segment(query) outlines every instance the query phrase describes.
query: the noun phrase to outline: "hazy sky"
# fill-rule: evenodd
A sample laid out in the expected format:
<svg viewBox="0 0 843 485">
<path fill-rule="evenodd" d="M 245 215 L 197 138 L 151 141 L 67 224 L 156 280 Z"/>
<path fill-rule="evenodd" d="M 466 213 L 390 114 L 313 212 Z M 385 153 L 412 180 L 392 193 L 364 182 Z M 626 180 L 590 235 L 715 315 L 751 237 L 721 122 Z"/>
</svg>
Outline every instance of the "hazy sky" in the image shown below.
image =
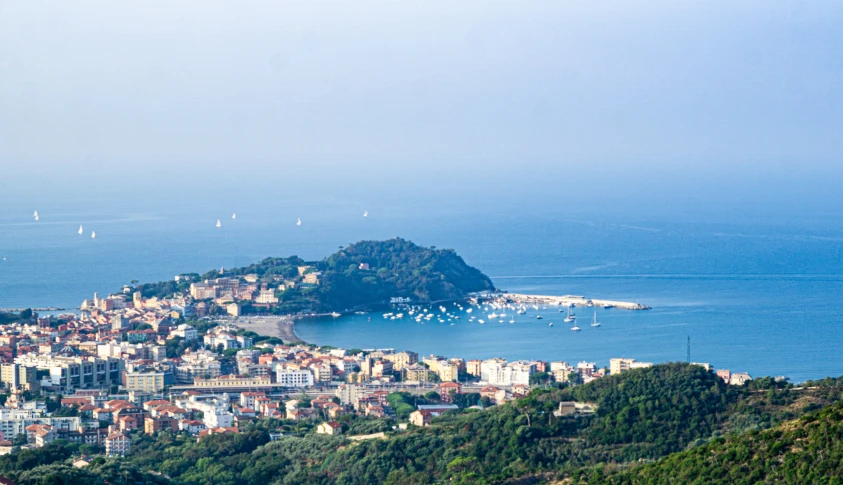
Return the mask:
<svg viewBox="0 0 843 485">
<path fill-rule="evenodd" d="M 765 187 L 771 196 L 794 183 L 805 190 L 835 193 L 843 167 L 843 1 L 705 1 L 701 2 L 557 1 L 241 1 L 0 1 L 0 191 L 20 194 L 28 184 L 54 189 L 64 183 L 186 184 L 186 177 L 213 187 L 258 174 L 265 185 L 316 176 L 365 184 L 382 177 L 393 185 L 423 179 L 422 186 L 453 177 L 476 178 L 497 187 L 514 178 L 546 184 L 549 180 L 609 180 L 638 182 L 629 195 L 645 193 L 646 180 L 661 181 L 658 189 L 692 174 L 728 185 Z"/>
</svg>

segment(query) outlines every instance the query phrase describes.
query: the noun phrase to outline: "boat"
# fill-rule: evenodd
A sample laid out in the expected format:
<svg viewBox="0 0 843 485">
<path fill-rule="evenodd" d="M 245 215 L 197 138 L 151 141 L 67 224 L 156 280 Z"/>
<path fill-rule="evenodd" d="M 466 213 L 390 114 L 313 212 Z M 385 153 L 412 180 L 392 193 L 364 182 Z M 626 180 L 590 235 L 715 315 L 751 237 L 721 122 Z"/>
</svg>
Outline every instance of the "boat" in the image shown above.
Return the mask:
<svg viewBox="0 0 843 485">
<path fill-rule="evenodd" d="M 548 326 L 551 327 L 553 327 L 553 323 L 551 321 Z"/>
<path fill-rule="evenodd" d="M 564 320 L 567 323 L 571 323 L 576 321 L 576 315 L 571 311 L 571 307 L 568 308 L 568 313 Z"/>
<path fill-rule="evenodd" d="M 34 220 L 37 221 L 39 220 L 39 217 L 37 209 L 34 213 Z"/>
<path fill-rule="evenodd" d="M 592 327 L 598 327 L 601 325 L 597 320 L 596 310 L 594 313 L 593 321 L 591 324 Z"/>
<path fill-rule="evenodd" d="M 80 235 L 83 235 L 83 227 L 81 224 L 78 230 L 78 234 Z"/>
<path fill-rule="evenodd" d="M 536 319 L 540 320 L 544 318 L 540 315 L 538 315 L 537 314 Z"/>
<path fill-rule="evenodd" d="M 95 231 L 92 231 L 91 238 L 94 239 L 96 238 L 96 234 Z"/>
<path fill-rule="evenodd" d="M 218 219 L 216 223 L 216 227 L 219 228 L 221 227 L 221 221 Z"/>
<path fill-rule="evenodd" d="M 332 317 L 336 318 L 341 316 L 341 314 L 336 312 L 332 312 L 331 315 Z"/>
<path fill-rule="evenodd" d="M 301 226 L 302 222 L 300 218 L 298 218 L 297 221 L 296 225 L 299 226 Z"/>
<path fill-rule="evenodd" d="M 232 215 L 232 219 L 236 219 L 236 213 L 233 213 Z"/>
<path fill-rule="evenodd" d="M 571 329 L 571 331 L 579 331 L 581 330 L 580 327 L 579 327 L 575 324 Z"/>
<path fill-rule="evenodd" d="M 513 320 L 512 318 L 509 322 L 510 324 L 514 324 L 515 322 L 514 318 Z"/>
<path fill-rule="evenodd" d="M 480 320 L 479 318 L 478 323 L 483 324 L 485 323 L 485 321 L 481 319 Z"/>
<path fill-rule="evenodd" d="M 364 211 L 363 216 L 363 217 L 367 217 L 368 216 L 368 212 L 366 211 Z"/>
</svg>

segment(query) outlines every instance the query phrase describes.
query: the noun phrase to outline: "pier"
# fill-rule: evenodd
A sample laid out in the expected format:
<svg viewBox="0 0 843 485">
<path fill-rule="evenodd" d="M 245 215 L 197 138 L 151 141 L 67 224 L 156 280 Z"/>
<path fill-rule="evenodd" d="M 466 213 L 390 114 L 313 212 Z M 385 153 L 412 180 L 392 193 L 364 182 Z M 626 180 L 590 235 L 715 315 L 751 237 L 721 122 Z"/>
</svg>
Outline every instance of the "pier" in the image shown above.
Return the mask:
<svg viewBox="0 0 843 485">
<path fill-rule="evenodd" d="M 582 296 L 574 296 L 570 295 L 560 296 L 513 294 L 509 293 L 501 296 L 506 300 L 513 303 L 536 304 L 585 307 L 590 306 L 604 308 L 617 308 L 627 310 L 647 310 L 651 307 L 638 303 L 596 299 L 589 299 Z"/>
</svg>

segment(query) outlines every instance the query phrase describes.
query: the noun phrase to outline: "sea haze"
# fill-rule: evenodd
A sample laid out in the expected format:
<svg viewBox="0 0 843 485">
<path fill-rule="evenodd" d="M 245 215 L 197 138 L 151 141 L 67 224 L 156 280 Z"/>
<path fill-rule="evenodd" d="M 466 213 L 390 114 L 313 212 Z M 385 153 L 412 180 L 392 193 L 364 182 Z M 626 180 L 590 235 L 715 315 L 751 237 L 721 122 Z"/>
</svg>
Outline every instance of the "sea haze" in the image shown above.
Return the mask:
<svg viewBox="0 0 843 485">
<path fill-rule="evenodd" d="M 678 219 L 661 214 L 649 217 L 640 213 L 570 211 L 547 204 L 537 206 L 505 204 L 495 208 L 431 201 L 425 205 L 412 201 L 328 197 L 317 194 L 263 204 L 216 203 L 171 205 L 157 201 L 138 211 L 122 203 L 94 211 L 79 204 L 42 203 L 39 222 L 32 221 L 31 211 L 0 214 L 0 301 L 0 307 L 57 306 L 72 308 L 94 292 L 116 291 L 131 280 L 150 281 L 172 278 L 175 274 L 248 264 L 264 257 L 296 255 L 316 260 L 353 241 L 401 236 L 423 244 L 456 249 L 467 261 L 492 277 L 497 287 L 514 292 L 558 295 L 569 294 L 640 302 L 654 307 L 649 311 L 600 310 L 601 328 L 592 328 L 581 321 L 582 332 L 569 332 L 556 308 L 547 308 L 542 321 L 519 316 L 516 324 L 470 323 L 464 317 L 454 325 L 384 320 L 377 315 L 300 322 L 296 328 L 302 338 L 316 343 L 357 347 L 388 347 L 469 358 L 503 357 L 595 362 L 607 366 L 609 358 L 623 356 L 656 362 L 685 360 L 687 337 L 691 338 L 692 360 L 759 375 L 785 375 L 796 381 L 843 374 L 838 358 L 843 346 L 843 311 L 838 300 L 843 291 L 843 226 L 833 217 L 799 218 L 765 217 L 720 217 L 718 223 L 701 216 Z M 579 309 L 581 320 L 590 320 L 590 309 Z M 86 234 L 75 234 L 81 223 Z"/>
</svg>

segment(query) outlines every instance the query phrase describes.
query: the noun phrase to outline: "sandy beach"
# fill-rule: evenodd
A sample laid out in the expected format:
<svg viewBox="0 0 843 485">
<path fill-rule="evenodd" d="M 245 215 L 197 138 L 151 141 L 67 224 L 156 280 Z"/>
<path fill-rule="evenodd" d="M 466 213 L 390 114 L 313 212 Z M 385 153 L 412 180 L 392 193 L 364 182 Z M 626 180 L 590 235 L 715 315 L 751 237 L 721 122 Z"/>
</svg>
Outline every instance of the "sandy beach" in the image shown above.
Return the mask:
<svg viewBox="0 0 843 485">
<path fill-rule="evenodd" d="M 294 320 L 292 317 L 280 316 L 281 317 L 272 316 L 266 317 L 262 316 L 260 317 L 239 317 L 235 324 L 243 329 L 251 331 L 261 335 L 280 338 L 285 343 L 299 342 L 302 341 L 294 332 Z"/>
</svg>

